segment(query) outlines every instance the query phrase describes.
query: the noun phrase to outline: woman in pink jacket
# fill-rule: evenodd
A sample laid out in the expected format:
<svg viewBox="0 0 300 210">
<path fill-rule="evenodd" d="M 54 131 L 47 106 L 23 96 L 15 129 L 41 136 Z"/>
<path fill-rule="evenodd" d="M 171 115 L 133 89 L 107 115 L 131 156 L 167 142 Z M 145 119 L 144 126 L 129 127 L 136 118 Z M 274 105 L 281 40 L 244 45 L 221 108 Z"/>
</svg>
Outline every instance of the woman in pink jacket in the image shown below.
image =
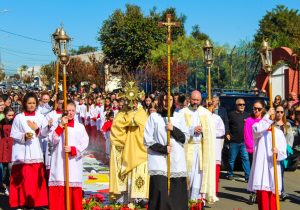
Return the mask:
<svg viewBox="0 0 300 210">
<path fill-rule="evenodd" d="M 260 121 L 265 114 L 266 113 L 264 109 L 264 104 L 262 101 L 258 100 L 259 101 L 255 101 L 253 105 L 253 111 L 250 117 L 249 117 L 245 120 L 244 127 L 244 141 L 248 155 L 249 153 L 250 167 L 252 164 L 253 156 L 254 144 L 254 140 L 252 132 L 252 127 L 255 123 Z M 248 203 L 248 204 L 252 205 L 255 202 L 256 198 L 255 194 L 251 192 L 250 197 Z"/>
</svg>

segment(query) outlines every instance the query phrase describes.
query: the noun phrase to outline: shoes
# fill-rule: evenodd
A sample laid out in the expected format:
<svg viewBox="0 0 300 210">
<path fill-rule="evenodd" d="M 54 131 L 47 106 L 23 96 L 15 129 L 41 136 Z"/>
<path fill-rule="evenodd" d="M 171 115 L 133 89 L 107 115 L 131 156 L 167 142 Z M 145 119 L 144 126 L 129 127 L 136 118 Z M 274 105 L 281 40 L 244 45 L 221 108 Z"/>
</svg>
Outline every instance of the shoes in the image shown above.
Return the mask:
<svg viewBox="0 0 300 210">
<path fill-rule="evenodd" d="M 228 176 L 227 179 L 230 180 L 234 180 L 234 177 L 232 176 Z"/>
<path fill-rule="evenodd" d="M 248 202 L 249 205 L 253 205 L 256 201 L 256 194 L 252 193 L 251 193 L 249 197 Z"/>
<path fill-rule="evenodd" d="M 285 201 L 288 197 L 288 196 L 284 191 L 280 196 L 280 200 L 283 201 Z"/>
</svg>

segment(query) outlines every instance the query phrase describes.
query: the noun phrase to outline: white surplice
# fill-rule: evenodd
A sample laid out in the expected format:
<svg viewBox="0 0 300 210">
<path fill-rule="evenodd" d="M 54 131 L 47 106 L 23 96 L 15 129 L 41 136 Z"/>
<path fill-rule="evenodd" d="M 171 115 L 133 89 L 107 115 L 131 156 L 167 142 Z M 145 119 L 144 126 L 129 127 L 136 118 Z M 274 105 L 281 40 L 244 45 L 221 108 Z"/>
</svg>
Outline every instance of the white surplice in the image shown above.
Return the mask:
<svg viewBox="0 0 300 210">
<path fill-rule="evenodd" d="M 216 114 L 212 114 L 213 119 L 214 119 L 216 131 L 216 144 L 215 142 L 216 150 L 216 164 L 221 164 L 222 158 L 222 151 L 224 142 L 225 128 L 222 118 L 218 115 Z"/>
<path fill-rule="evenodd" d="M 34 116 L 25 116 L 24 111 L 16 116 L 13 122 L 10 137 L 12 137 L 14 141 L 12 152 L 12 160 L 13 164 L 34 163 L 40 163 L 44 162 L 42 148 L 41 150 L 41 145 L 39 140 L 39 136 L 43 133 L 42 125 L 46 123 L 46 118 L 41 114 L 36 111 Z M 39 128 L 39 133 L 37 136 L 35 131 L 34 131 L 28 126 L 27 121 L 32 121 L 36 123 Z M 32 133 L 33 137 L 31 140 L 25 141 L 25 133 L 29 133 L 28 132 Z"/>
<path fill-rule="evenodd" d="M 53 146 L 51 141 L 49 141 L 49 133 L 51 133 L 59 123 L 60 119 L 62 115 L 61 113 L 57 113 L 57 112 L 58 111 L 54 110 L 49 113 L 48 113 L 46 117 L 47 123 L 44 125 L 43 126 L 46 131 L 47 129 L 47 135 L 46 139 L 47 141 L 47 145 L 45 153 L 45 163 L 46 169 L 50 169 L 51 160 L 52 150 Z M 47 122 L 52 119 L 52 123 L 51 125 Z M 48 147 L 50 146 L 51 148 Z"/>
<path fill-rule="evenodd" d="M 144 143 L 147 148 L 148 156 L 148 171 L 149 175 L 160 175 L 167 176 L 167 155 L 156 152 L 148 148 L 156 143 L 166 146 L 167 144 L 167 131 L 166 129 L 167 117 L 163 117 L 157 113 L 152 113 L 149 117 L 146 123 L 144 133 Z M 171 135 L 170 141 L 172 148 L 170 155 L 171 159 L 170 176 L 171 178 L 185 177 L 187 176 L 186 165 L 184 150 L 184 144 L 177 142 Z M 183 132 L 187 140 L 189 138 L 188 129 L 185 125 L 184 119 L 182 114 L 175 111 L 170 119 L 172 124 Z"/>
<path fill-rule="evenodd" d="M 268 130 L 273 122 L 273 121 L 269 119 L 269 115 L 267 113 L 262 119 L 262 120 L 256 123 L 252 127 L 254 142 L 254 146 L 253 161 L 250 174 L 248 185 L 248 190 L 251 191 L 261 190 L 266 191 L 271 191 L 275 194 L 274 169 L 273 161 L 272 144 L 272 134 L 270 130 Z M 275 134 L 275 145 L 278 150 L 277 163 L 278 189 L 280 194 L 282 186 L 281 177 L 281 168 L 280 161 L 285 159 L 287 157 L 286 150 L 286 146 L 287 148 L 285 137 L 282 131 L 278 128 L 274 128 Z"/>
<path fill-rule="evenodd" d="M 82 154 L 87 147 L 89 142 L 89 138 L 84 126 L 84 125 L 76 121 L 74 123 L 74 127 L 68 127 L 68 146 L 75 146 L 77 154 L 74 156 L 69 155 L 69 177 L 70 187 L 82 187 L 82 175 L 83 167 L 82 158 Z M 52 154 L 50 171 L 49 186 L 65 186 L 65 164 L 64 158 L 65 160 L 64 143 L 64 133 L 58 136 L 55 130 L 50 134 L 51 136 L 50 140 L 54 145 Z"/>
</svg>

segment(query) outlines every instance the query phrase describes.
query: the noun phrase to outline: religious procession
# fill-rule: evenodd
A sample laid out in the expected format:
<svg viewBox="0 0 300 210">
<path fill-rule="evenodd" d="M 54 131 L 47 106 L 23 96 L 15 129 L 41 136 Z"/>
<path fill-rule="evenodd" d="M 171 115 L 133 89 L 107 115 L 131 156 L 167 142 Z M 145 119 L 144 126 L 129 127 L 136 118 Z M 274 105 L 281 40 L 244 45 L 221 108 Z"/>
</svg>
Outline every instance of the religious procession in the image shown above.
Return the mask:
<svg viewBox="0 0 300 210">
<path fill-rule="evenodd" d="M 300 204 L 300 101 L 299 50 L 300 14 L 294 5 L 276 5 L 267 11 L 259 22 L 259 30 L 252 41 L 231 47 L 219 45 L 217 40 L 200 31 L 199 26 L 194 26 L 190 36 L 185 33 L 186 16 L 176 13 L 179 3 L 170 3 L 170 7 L 160 12 L 153 8 L 148 16 L 142 10 L 144 3 L 136 3 L 141 6 L 127 4 L 123 7 L 119 6 L 104 20 L 97 38 L 101 45 L 101 51 L 88 45 L 70 48 L 71 42 L 75 42 L 67 32 L 69 23 L 52 30 L 50 42 L 12 32 L 0 28 L 0 52 L 11 52 L 1 41 L 1 33 L 29 41 L 51 44 L 54 57 L 51 63 L 32 67 L 22 65 L 16 74 L 8 75 L 6 66 L 0 58 L 0 210 L 191 210 L 281 210 L 299 209 Z M 0 9 L 0 15 L 10 14 L 10 9 Z M 82 4 L 74 3 L 74 8 L 86 8 Z M 264 28 L 267 23 L 273 26 L 271 31 Z M 6 7 L 17 8 L 12 3 Z M 25 53 L 32 56 L 40 54 Z M 34 6 L 30 0 L 28 6 Z M 281 20 L 287 16 L 286 22 Z"/>
</svg>

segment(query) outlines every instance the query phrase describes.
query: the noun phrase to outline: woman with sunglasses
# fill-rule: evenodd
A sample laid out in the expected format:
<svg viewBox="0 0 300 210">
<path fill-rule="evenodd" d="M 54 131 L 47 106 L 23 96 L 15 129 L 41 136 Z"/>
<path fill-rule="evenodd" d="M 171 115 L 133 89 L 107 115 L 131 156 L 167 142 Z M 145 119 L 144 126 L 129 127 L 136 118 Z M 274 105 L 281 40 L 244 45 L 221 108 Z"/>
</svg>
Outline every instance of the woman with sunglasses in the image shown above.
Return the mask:
<svg viewBox="0 0 300 210">
<path fill-rule="evenodd" d="M 285 137 L 282 131 L 276 127 L 274 128 L 275 142 L 276 147 L 272 148 L 272 135 L 271 126 L 274 122 L 270 116 L 275 115 L 275 108 L 270 108 L 269 110 L 260 121 L 253 124 L 252 128 L 252 132 L 254 141 L 253 160 L 252 166 L 247 189 L 252 192 L 256 192 L 258 207 L 259 210 L 272 210 L 276 209 L 275 186 L 275 182 L 273 162 L 273 155 L 277 154 L 277 160 L 278 190 L 280 194 L 282 186 L 281 179 L 281 168 L 280 161 L 284 160 L 287 157 L 286 152 L 286 144 Z"/>
<path fill-rule="evenodd" d="M 294 140 L 294 138 L 291 124 L 287 121 L 283 106 L 278 106 L 276 107 L 275 122 L 275 126 L 280 129 L 284 133 L 286 140 L 287 145 L 291 148 L 292 148 Z M 281 164 L 282 185 L 282 189 L 280 198 L 283 202 L 288 196 L 284 191 L 284 171 L 285 167 L 284 160 L 280 162 Z"/>
<path fill-rule="evenodd" d="M 247 152 L 249 153 L 250 166 L 252 165 L 253 153 L 254 145 L 254 141 L 252 132 L 252 128 L 253 124 L 260 121 L 264 115 L 265 113 L 264 107 L 264 103 L 262 101 L 258 100 L 254 102 L 253 107 L 253 111 L 250 117 L 247 118 L 244 125 L 244 140 Z M 256 200 L 256 196 L 255 193 L 251 193 L 248 202 L 248 204 L 252 205 L 255 201 Z"/>
</svg>

